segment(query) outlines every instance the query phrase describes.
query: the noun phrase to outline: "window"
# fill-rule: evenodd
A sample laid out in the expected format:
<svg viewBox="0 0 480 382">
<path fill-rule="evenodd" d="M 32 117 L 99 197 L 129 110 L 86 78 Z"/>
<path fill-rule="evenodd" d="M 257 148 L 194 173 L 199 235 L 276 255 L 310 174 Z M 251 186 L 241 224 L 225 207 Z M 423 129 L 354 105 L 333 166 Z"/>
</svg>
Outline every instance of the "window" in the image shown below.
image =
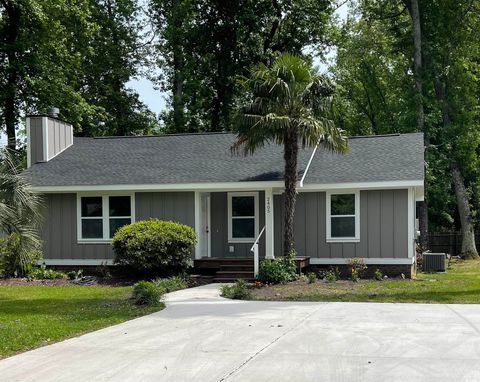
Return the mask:
<svg viewBox="0 0 480 382">
<path fill-rule="evenodd" d="M 229 242 L 253 242 L 258 235 L 258 193 L 228 193 L 228 226 Z"/>
<path fill-rule="evenodd" d="M 339 193 L 327 193 L 327 242 L 358 242 L 360 237 L 359 216 L 359 192 Z"/>
<path fill-rule="evenodd" d="M 78 196 L 78 205 L 77 209 L 79 218 L 78 227 L 78 239 L 86 242 L 110 240 L 118 229 L 133 222 L 133 197 L 129 195 L 108 196 L 104 195 L 102 196 Z"/>
</svg>

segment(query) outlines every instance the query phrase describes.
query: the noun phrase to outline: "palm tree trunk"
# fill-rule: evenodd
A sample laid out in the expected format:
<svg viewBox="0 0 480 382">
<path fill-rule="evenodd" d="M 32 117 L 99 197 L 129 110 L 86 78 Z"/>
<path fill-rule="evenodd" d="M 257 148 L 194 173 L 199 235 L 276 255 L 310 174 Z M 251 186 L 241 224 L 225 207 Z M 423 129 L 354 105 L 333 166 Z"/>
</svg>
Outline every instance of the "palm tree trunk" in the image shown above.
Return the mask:
<svg viewBox="0 0 480 382">
<path fill-rule="evenodd" d="M 284 245 L 283 252 L 284 256 L 288 255 L 294 248 L 294 218 L 296 199 L 297 168 L 298 148 L 297 128 L 289 129 L 285 132 L 284 141 L 284 149 L 285 173 L 284 178 L 285 184 L 284 213 Z"/>
</svg>

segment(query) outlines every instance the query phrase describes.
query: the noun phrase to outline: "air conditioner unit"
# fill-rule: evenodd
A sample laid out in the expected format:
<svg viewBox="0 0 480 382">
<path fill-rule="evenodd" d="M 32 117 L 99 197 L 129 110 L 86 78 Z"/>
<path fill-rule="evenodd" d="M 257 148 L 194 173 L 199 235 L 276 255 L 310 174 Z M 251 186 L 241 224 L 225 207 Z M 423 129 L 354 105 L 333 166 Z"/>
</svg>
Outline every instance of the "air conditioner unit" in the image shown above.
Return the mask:
<svg viewBox="0 0 480 382">
<path fill-rule="evenodd" d="M 423 253 L 422 258 L 422 270 L 426 272 L 444 272 L 445 268 L 446 254 L 444 253 Z"/>
</svg>

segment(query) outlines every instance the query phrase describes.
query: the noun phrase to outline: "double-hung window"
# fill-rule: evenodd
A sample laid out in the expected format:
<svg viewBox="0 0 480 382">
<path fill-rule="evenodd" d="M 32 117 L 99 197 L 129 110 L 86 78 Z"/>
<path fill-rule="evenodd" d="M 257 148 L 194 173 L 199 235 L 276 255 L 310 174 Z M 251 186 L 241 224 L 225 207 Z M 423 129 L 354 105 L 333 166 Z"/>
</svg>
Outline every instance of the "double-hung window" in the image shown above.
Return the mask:
<svg viewBox="0 0 480 382">
<path fill-rule="evenodd" d="M 250 193 L 242 193 L 228 193 L 228 235 L 229 242 L 253 242 L 258 235 L 259 215 L 258 192 Z"/>
<path fill-rule="evenodd" d="M 79 195 L 77 203 L 78 221 L 78 240 L 87 242 L 111 240 L 116 231 L 123 226 L 132 223 L 134 220 L 133 214 L 134 206 L 133 208 L 134 199 L 132 195 L 102 195 L 98 196 L 88 195 Z"/>
<path fill-rule="evenodd" d="M 329 192 L 326 199 L 327 205 L 327 218 L 326 225 L 327 229 L 326 236 L 327 242 L 358 242 L 360 239 L 360 225 L 359 206 L 360 202 L 359 191 L 354 192 Z"/>
</svg>

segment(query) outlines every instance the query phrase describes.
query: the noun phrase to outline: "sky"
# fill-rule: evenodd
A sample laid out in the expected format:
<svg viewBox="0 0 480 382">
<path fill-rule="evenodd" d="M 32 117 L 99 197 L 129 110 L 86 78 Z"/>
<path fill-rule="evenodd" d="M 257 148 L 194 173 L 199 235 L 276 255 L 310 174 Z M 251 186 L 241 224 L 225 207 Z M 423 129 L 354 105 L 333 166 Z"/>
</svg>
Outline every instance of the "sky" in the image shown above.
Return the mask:
<svg viewBox="0 0 480 382">
<path fill-rule="evenodd" d="M 130 80 L 127 84 L 127 86 L 135 90 L 139 93 L 140 98 L 154 113 L 158 114 L 166 109 L 166 102 L 167 94 L 158 90 L 154 89 L 153 83 L 145 77 L 138 77 L 140 78 Z M 342 6 L 337 9 L 336 13 L 342 21 L 346 18 L 348 11 L 348 1 L 342 4 Z M 322 72 L 327 70 L 327 65 L 317 60 L 316 64 Z M 0 132 L 0 147 L 6 144 L 6 136 Z M 330 59 L 335 57 L 335 52 L 333 49 L 328 56 Z"/>
</svg>

